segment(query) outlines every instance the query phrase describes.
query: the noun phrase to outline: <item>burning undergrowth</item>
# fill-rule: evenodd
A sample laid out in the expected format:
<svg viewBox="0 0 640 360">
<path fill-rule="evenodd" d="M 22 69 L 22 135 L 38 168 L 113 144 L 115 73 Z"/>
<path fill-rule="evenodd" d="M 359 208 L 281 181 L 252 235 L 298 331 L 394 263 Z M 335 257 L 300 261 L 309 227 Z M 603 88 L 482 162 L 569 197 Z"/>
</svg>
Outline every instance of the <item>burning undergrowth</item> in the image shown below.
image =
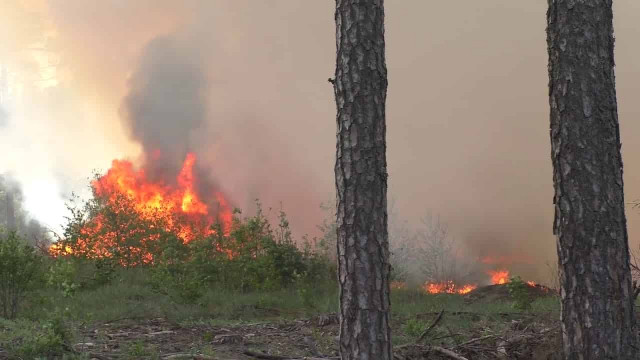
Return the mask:
<svg viewBox="0 0 640 360">
<path fill-rule="evenodd" d="M 531 266 L 529 258 L 520 254 L 500 254 L 498 248 L 493 255 L 483 254 L 479 256 L 469 252 L 467 248 L 456 242 L 449 232 L 448 226 L 437 217 L 429 216 L 423 218 L 421 226 L 411 231 L 406 223 L 400 223 L 397 216 L 392 207 L 390 211 L 390 235 L 392 271 L 393 280 L 391 287 L 397 289 L 405 289 L 418 287 L 431 294 L 468 294 L 479 288 L 491 285 L 505 285 L 510 283 L 514 275 L 514 271 L 519 274 L 524 265 Z M 537 283 L 528 279 L 524 284 L 535 289 Z"/>
<path fill-rule="evenodd" d="M 207 188 L 199 183 L 194 173 L 196 158 L 194 154 L 189 153 L 173 183 L 158 181 L 151 181 L 147 176 L 145 169 L 135 169 L 131 162 L 122 160 L 114 160 L 111 167 L 105 174 L 97 176 L 91 183 L 93 198 L 86 203 L 82 209 L 72 208 L 72 217 L 63 239 L 52 246 L 50 251 L 55 255 L 71 255 L 89 258 L 103 258 L 116 257 L 126 266 L 153 263 L 154 254 L 162 239 L 173 237 L 186 244 L 197 238 L 204 238 L 211 235 L 216 231 L 228 234 L 231 226 L 232 210 L 223 194 L 212 186 L 205 195 L 199 189 Z"/>
<path fill-rule="evenodd" d="M 66 261 L 83 264 L 89 267 L 90 278 L 75 275 L 54 281 L 61 284 L 78 284 L 72 289 L 95 286 L 110 281 L 119 268 L 141 268 L 150 270 L 150 281 L 157 290 L 175 297 L 179 301 L 192 302 L 199 298 L 208 287 L 215 286 L 243 291 L 280 289 L 299 283 L 334 282 L 334 266 L 323 249 L 310 241 L 300 244 L 294 242 L 285 213 L 280 210 L 275 227 L 258 202 L 256 215 L 242 217 L 240 210 L 232 209 L 225 195 L 217 188 L 198 175 L 196 155 L 188 153 L 173 181 L 155 181 L 150 179 L 145 168 L 135 168 L 131 162 L 116 160 L 106 173 L 96 176 L 91 183 L 92 197 L 85 202 L 69 206 L 71 213 L 63 234 L 49 249 L 49 253 L 62 263 Z"/>
</svg>

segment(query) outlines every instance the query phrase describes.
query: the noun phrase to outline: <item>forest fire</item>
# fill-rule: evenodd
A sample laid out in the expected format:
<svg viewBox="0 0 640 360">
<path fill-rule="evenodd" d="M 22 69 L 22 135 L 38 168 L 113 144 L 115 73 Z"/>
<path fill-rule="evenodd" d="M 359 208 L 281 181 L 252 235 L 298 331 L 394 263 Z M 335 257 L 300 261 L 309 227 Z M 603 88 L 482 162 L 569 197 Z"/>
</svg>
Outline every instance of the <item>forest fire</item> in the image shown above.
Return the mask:
<svg viewBox="0 0 640 360">
<path fill-rule="evenodd" d="M 488 271 L 488 273 L 491 277 L 491 283 L 495 285 L 508 283 L 510 278 L 509 276 L 509 272 L 510 271 L 502 269 L 504 270 Z"/>
<path fill-rule="evenodd" d="M 453 281 L 445 281 L 447 282 L 435 283 L 424 283 L 423 287 L 425 291 L 431 294 L 445 293 L 450 294 L 465 294 L 470 292 L 474 290 L 477 286 L 475 285 L 467 284 L 460 286 L 456 285 Z"/>
<path fill-rule="evenodd" d="M 160 182 L 153 182 L 148 179 L 144 169 L 135 169 L 130 161 L 114 160 L 107 173 L 95 179 L 91 184 L 97 209 L 103 210 L 90 217 L 78 230 L 77 239 L 73 242 L 53 244 L 50 250 L 53 255 L 69 254 L 74 253 L 89 257 L 110 257 L 116 252 L 120 255 L 126 253 L 132 260 L 132 264 L 153 262 L 152 254 L 142 248 L 153 247 L 152 242 L 158 239 L 162 231 L 174 234 L 186 244 L 198 237 L 212 235 L 214 224 L 218 223 L 222 231 L 227 235 L 231 225 L 232 213 L 228 203 L 222 193 L 214 191 L 205 201 L 196 189 L 197 180 L 194 174 L 196 158 L 194 154 L 188 153 L 185 160 L 173 186 Z"/>
<path fill-rule="evenodd" d="M 478 288 L 478 284 L 471 284 L 457 285 L 454 281 L 448 280 L 450 281 L 438 282 L 426 282 L 422 287 L 426 293 L 437 294 L 443 293 L 450 294 L 466 294 Z M 509 270 L 501 269 L 502 270 L 486 271 L 490 278 L 491 285 L 503 285 L 511 282 Z M 525 282 L 528 286 L 535 287 L 540 286 L 533 281 L 527 281 Z M 400 288 L 397 284 L 391 288 Z"/>
</svg>

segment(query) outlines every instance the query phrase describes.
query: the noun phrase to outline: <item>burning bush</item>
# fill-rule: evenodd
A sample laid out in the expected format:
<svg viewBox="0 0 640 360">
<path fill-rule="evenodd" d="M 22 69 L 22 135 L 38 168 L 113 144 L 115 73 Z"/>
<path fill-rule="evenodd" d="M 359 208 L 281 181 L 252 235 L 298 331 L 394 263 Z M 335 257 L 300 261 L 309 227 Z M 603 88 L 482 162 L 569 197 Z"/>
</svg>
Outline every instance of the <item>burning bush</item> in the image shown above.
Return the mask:
<svg viewBox="0 0 640 360">
<path fill-rule="evenodd" d="M 239 209 L 231 214 L 223 196 L 215 192 L 218 209 L 214 212 L 212 203 L 205 203 L 197 192 L 192 170 L 195 159 L 188 157 L 177 179 L 177 187 L 149 182 L 142 170 L 135 171 L 130 163 L 114 161 L 112 168 L 104 175 L 97 175 L 91 183 L 93 197 L 81 204 L 77 197 L 68 205 L 71 215 L 62 237 L 50 250 L 53 255 L 60 258 L 84 259 L 97 265 L 105 263 L 119 265 L 125 268 L 138 267 L 151 267 L 152 277 L 156 289 L 176 295 L 183 301 L 192 302 L 198 298 L 206 286 L 213 284 L 244 291 L 256 289 L 264 290 L 285 287 L 304 279 L 328 279 L 332 265 L 326 258 L 309 246 L 304 251 L 299 249 L 292 239 L 286 215 L 280 211 L 278 227 L 273 228 L 258 203 L 256 216 L 242 218 Z"/>
<path fill-rule="evenodd" d="M 231 212 L 223 195 L 215 190 L 209 194 L 206 204 L 196 190 L 196 179 L 194 175 L 195 157 L 192 153 L 185 159 L 182 169 L 176 177 L 174 185 L 149 180 L 144 169 L 135 170 L 130 162 L 114 160 L 111 168 L 105 175 L 96 175 L 91 184 L 92 198 L 79 207 L 75 201 L 69 208 L 71 215 L 62 240 L 52 246 L 51 251 L 54 255 L 70 255 L 87 258 L 117 258 L 123 266 L 132 266 L 150 264 L 154 261 L 153 254 L 157 254 L 164 244 L 177 238 L 185 244 L 211 235 L 214 230 L 214 225 L 218 224 L 220 232 L 228 231 L 231 218 Z M 218 210 L 212 209 L 215 201 Z"/>
</svg>

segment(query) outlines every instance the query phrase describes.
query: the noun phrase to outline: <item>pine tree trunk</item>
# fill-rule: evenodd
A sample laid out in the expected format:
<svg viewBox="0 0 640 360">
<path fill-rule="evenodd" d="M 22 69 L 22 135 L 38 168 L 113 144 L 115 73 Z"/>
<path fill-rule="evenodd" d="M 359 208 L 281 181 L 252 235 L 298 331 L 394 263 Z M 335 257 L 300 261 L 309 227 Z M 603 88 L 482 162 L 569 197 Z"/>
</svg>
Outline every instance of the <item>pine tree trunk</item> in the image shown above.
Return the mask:
<svg viewBox="0 0 640 360">
<path fill-rule="evenodd" d="M 640 359 L 635 330 L 635 324 L 623 190 L 623 177 L 614 75 L 614 49 L 612 0 L 549 0 L 547 36 L 549 60 L 551 137 L 555 204 L 554 234 L 556 234 L 562 292 L 562 320 L 565 355 L 567 359 Z"/>
<path fill-rule="evenodd" d="M 336 12 L 337 64 L 334 83 L 337 108 L 337 149 L 335 171 L 337 194 L 338 271 L 340 286 L 340 352 L 343 360 L 360 359 L 391 360 L 391 345 L 389 321 L 390 300 L 389 295 L 389 258 L 387 224 L 387 191 L 385 107 L 387 83 L 384 35 L 384 0 L 336 0 Z"/>
</svg>

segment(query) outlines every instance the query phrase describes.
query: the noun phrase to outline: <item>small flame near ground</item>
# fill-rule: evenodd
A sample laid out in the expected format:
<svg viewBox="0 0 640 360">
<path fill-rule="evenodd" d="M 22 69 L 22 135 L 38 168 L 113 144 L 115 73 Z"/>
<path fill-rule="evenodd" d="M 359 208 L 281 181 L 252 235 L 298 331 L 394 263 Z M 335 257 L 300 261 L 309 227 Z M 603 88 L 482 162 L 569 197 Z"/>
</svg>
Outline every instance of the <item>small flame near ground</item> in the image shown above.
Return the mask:
<svg viewBox="0 0 640 360">
<path fill-rule="evenodd" d="M 212 191 L 206 202 L 196 191 L 197 180 L 194 173 L 196 154 L 188 153 L 179 172 L 176 178 L 176 185 L 172 186 L 159 182 L 153 182 L 148 179 L 143 168 L 136 170 L 131 162 L 123 160 L 114 160 L 108 172 L 91 182 L 95 196 L 104 200 L 117 212 L 123 213 L 129 210 L 121 206 L 124 202 L 140 219 L 148 221 L 152 224 L 159 223 L 168 231 L 175 233 L 186 244 L 197 237 L 209 235 L 214 231 L 212 227 L 215 223 L 220 223 L 224 234 L 228 235 L 233 215 L 227 200 L 220 191 Z M 129 247 L 122 249 L 123 239 L 132 234 L 118 234 L 102 231 L 107 221 L 102 214 L 98 214 L 85 226 L 79 231 L 86 239 L 78 239 L 74 246 L 53 244 L 49 251 L 54 255 L 81 253 L 86 256 L 95 258 L 112 256 L 113 249 L 125 250 L 141 256 L 143 263 L 153 262 L 151 254 L 138 254 L 143 250 Z M 97 239 L 94 244 L 89 245 L 87 239 Z M 144 238 L 141 243 L 153 241 L 153 238 Z M 217 203 L 217 207 L 213 208 L 213 203 Z"/>
<path fill-rule="evenodd" d="M 432 294 L 467 294 L 478 288 L 478 284 L 464 284 L 460 285 L 453 281 L 449 280 L 450 281 L 436 282 L 426 282 L 420 287 L 426 292 Z M 502 285 L 510 282 L 510 271 L 505 269 L 499 269 L 501 270 L 487 271 L 487 273 L 490 277 L 491 285 Z M 393 281 L 391 284 L 391 289 L 408 289 L 407 283 L 399 281 Z M 526 281 L 526 284 L 532 287 L 539 286 L 533 281 Z"/>
<path fill-rule="evenodd" d="M 477 285 L 467 284 L 459 286 L 452 281 L 445 281 L 447 282 L 435 283 L 429 282 L 424 284 L 423 287 L 426 292 L 433 294 L 443 293 L 454 294 L 465 294 L 470 292 L 477 288 Z"/>
</svg>

